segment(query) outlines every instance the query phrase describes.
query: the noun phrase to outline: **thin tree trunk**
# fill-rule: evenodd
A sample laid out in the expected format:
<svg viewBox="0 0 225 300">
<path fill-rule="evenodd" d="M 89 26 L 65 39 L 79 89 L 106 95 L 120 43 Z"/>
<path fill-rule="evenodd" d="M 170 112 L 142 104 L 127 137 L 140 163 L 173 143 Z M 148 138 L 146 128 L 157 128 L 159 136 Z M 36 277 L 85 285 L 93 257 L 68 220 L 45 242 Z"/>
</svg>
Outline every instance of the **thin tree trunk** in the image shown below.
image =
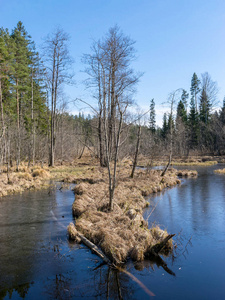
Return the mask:
<svg viewBox="0 0 225 300">
<path fill-rule="evenodd" d="M 113 209 L 114 193 L 116 185 L 116 177 L 117 163 L 118 155 L 120 140 L 121 129 L 122 125 L 123 118 L 123 114 L 120 110 L 120 117 L 119 126 L 117 134 L 116 146 L 114 160 L 114 165 L 113 178 L 111 180 L 111 186 L 109 191 L 110 193 L 110 200 L 109 205 L 111 212 Z"/>
<path fill-rule="evenodd" d="M 17 171 L 19 170 L 20 158 L 20 109 L 19 96 L 18 83 L 18 79 L 16 79 L 16 87 L 17 85 L 16 93 L 17 109 L 17 153 L 16 157 Z"/>
<path fill-rule="evenodd" d="M 0 77 L 0 104 L 1 114 L 1 118 L 2 128 L 5 128 L 4 121 L 4 116 L 3 105 L 2 94 L 1 79 Z"/>
<path fill-rule="evenodd" d="M 103 151 L 102 133 L 102 117 L 100 113 L 99 118 L 98 127 L 98 131 L 99 147 L 99 152 L 100 166 L 103 167 L 105 166 Z"/>
<path fill-rule="evenodd" d="M 55 88 L 56 90 L 55 83 L 55 77 L 56 59 L 55 54 L 56 56 L 56 51 L 54 48 L 53 63 L 52 75 L 51 90 L 51 136 L 50 153 L 50 161 L 49 165 L 52 166 L 54 166 L 54 141 L 55 127 L 54 129 L 55 123 L 55 104 L 54 106 L 55 100 Z"/>
<path fill-rule="evenodd" d="M 134 161 L 132 170 L 131 174 L 131 178 L 135 177 L 134 176 L 135 168 L 136 170 L 138 156 L 140 145 L 141 128 L 141 127 L 139 124 L 138 132 L 137 143 L 136 148 Z"/>
<path fill-rule="evenodd" d="M 1 118 L 2 131 L 1 140 L 1 162 L 3 165 L 4 159 L 4 153 L 6 149 L 4 149 L 5 147 L 5 131 L 4 116 L 3 105 L 2 96 L 1 79 L 0 77 L 0 102 Z"/>
<path fill-rule="evenodd" d="M 32 69 L 32 73 L 31 90 L 31 112 L 32 128 L 32 143 L 31 141 L 32 147 L 32 163 L 34 166 L 35 156 L 35 132 L 34 115 L 34 99 L 33 82 L 33 67 Z"/>
<path fill-rule="evenodd" d="M 172 155 L 173 154 L 170 154 L 168 163 L 165 168 L 161 174 L 161 176 L 164 176 L 166 173 L 171 163 Z"/>
</svg>

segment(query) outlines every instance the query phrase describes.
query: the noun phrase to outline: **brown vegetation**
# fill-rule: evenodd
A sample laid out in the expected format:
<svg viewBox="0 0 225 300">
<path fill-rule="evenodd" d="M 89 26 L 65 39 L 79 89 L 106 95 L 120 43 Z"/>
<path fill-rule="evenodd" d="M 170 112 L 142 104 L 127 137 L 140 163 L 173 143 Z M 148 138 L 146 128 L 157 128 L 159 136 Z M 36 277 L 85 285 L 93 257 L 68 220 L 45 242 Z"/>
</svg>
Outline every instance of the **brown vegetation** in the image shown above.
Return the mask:
<svg viewBox="0 0 225 300">
<path fill-rule="evenodd" d="M 75 188 L 76 199 L 73 205 L 73 213 L 77 218 L 75 228 L 71 223 L 68 229 L 70 238 L 77 240 L 77 231 L 82 234 L 92 242 L 100 247 L 106 256 L 112 261 L 117 264 L 125 261 L 129 257 L 136 261 L 140 261 L 152 254 L 152 247 L 164 240 L 168 233 L 158 227 L 148 229 L 148 223 L 143 219 L 142 212 L 148 202 L 144 197 L 152 193 L 160 191 L 165 188 L 181 183 L 176 174 L 176 170 L 172 169 L 162 178 L 160 175 L 162 171 L 156 170 L 147 171 L 138 169 L 133 180 L 129 177 L 131 168 L 125 165 L 118 172 L 118 180 L 115 194 L 114 211 L 108 212 L 108 200 L 109 194 L 107 181 L 105 181 L 104 168 L 95 172 L 96 180 L 94 183 L 84 182 L 78 184 Z M 170 239 L 164 247 L 164 251 L 170 251 L 172 248 L 172 242 Z M 102 179 L 99 183 L 97 179 Z"/>
<path fill-rule="evenodd" d="M 176 175 L 179 177 L 196 177 L 198 176 L 198 172 L 195 170 L 180 170 L 176 172 Z"/>
<path fill-rule="evenodd" d="M 43 188 L 49 185 L 47 180 L 46 182 L 46 180 L 50 178 L 50 174 L 46 167 L 45 169 L 39 167 L 33 168 L 29 168 L 25 165 L 21 165 L 19 169 L 19 172 L 16 172 L 16 168 L 17 167 L 11 168 L 8 173 L 6 168 L 3 169 L 1 174 L 0 175 L 0 197 L 5 196 L 10 194 L 19 193 L 23 192 L 24 190 L 33 189 L 38 189 Z"/>
<path fill-rule="evenodd" d="M 213 171 L 216 173 L 221 174 L 225 174 L 225 168 L 221 169 L 220 169 Z"/>
</svg>

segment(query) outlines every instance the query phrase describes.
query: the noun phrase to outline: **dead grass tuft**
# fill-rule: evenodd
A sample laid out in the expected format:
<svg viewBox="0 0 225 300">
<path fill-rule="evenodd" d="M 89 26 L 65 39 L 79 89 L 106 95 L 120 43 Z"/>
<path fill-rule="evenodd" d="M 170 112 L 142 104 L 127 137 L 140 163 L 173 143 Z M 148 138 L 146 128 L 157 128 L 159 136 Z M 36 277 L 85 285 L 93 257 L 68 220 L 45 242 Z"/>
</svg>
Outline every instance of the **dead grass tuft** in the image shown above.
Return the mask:
<svg viewBox="0 0 225 300">
<path fill-rule="evenodd" d="M 225 167 L 224 169 L 220 169 L 213 171 L 216 173 L 221 174 L 225 174 Z"/>
<path fill-rule="evenodd" d="M 178 177 L 187 177 L 185 178 L 190 177 L 196 177 L 198 176 L 198 172 L 194 170 L 178 170 L 180 171 L 176 171 L 178 172 L 176 173 Z"/>
<path fill-rule="evenodd" d="M 50 173 L 47 171 L 41 168 L 38 168 L 34 170 L 33 169 L 32 176 L 35 177 L 48 178 L 50 177 Z"/>
<path fill-rule="evenodd" d="M 26 172 L 22 173 L 24 172 L 21 172 L 17 173 L 17 178 L 22 179 L 23 179 L 31 181 L 32 179 L 32 177 L 30 173 Z"/>
<path fill-rule="evenodd" d="M 73 204 L 73 213 L 77 217 L 75 228 L 92 242 L 100 247 L 107 257 L 109 257 L 116 264 L 126 261 L 129 256 L 136 261 L 140 261 L 149 255 L 152 246 L 162 241 L 168 233 L 157 227 L 149 230 L 147 222 L 143 219 L 142 212 L 146 205 L 146 201 L 143 195 L 148 195 L 153 192 L 161 191 L 164 188 L 176 185 L 180 182 L 176 175 L 177 170 L 171 169 L 162 179 L 160 170 L 152 170 L 148 172 L 144 170 L 137 170 L 134 180 L 130 178 L 130 169 L 124 168 L 119 170 L 119 178 L 115 192 L 114 203 L 114 210 L 109 213 L 107 209 L 108 203 L 108 185 L 107 180 L 103 180 L 104 171 L 101 172 L 101 183 L 96 176 L 94 183 L 82 182 L 75 187 L 75 200 Z M 172 250 L 169 240 L 167 248 Z"/>
<path fill-rule="evenodd" d="M 78 243 L 82 242 L 81 241 L 81 240 L 78 235 L 78 233 L 73 223 L 72 222 L 68 225 L 67 229 L 70 239 L 76 241 Z"/>
</svg>

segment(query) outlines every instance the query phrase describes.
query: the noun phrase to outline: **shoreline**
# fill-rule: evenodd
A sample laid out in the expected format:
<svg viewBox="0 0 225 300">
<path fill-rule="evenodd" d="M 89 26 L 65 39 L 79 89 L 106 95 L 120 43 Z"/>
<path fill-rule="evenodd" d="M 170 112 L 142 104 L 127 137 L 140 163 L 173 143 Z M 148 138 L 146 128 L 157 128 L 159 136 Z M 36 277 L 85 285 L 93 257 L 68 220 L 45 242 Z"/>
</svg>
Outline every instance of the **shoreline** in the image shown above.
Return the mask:
<svg viewBox="0 0 225 300">
<path fill-rule="evenodd" d="M 168 235 L 167 231 L 161 229 L 157 226 L 148 229 L 148 224 L 143 217 L 143 211 L 149 204 L 145 197 L 152 194 L 177 185 L 181 182 L 178 178 L 178 172 L 180 177 L 197 176 L 197 172 L 184 170 L 184 172 L 173 169 L 168 170 L 165 176 L 161 177 L 161 170 L 136 170 L 134 178 L 130 178 L 131 167 L 125 164 L 120 166 L 118 173 L 119 178 L 115 192 L 114 210 L 109 212 L 107 209 L 108 199 L 108 193 L 106 176 L 95 171 L 96 181 L 91 183 L 85 182 L 76 185 L 75 190 L 75 199 L 72 209 L 75 218 L 75 223 L 70 223 L 68 227 L 68 231 L 70 239 L 80 242 L 79 235 L 82 235 L 93 243 L 98 246 L 110 261 L 117 265 L 123 263 L 129 258 L 135 261 L 142 261 L 148 257 L 152 256 L 154 248 L 165 240 Z M 168 240 L 163 249 L 163 253 L 170 253 L 173 248 L 172 240 Z"/>
</svg>

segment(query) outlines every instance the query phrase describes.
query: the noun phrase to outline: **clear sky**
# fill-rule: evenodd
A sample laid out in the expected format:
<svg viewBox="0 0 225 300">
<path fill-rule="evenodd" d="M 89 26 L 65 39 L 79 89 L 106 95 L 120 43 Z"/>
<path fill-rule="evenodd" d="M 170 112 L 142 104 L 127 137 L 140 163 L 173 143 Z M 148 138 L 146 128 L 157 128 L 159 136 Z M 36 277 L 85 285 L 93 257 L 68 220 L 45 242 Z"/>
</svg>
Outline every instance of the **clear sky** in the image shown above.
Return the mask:
<svg viewBox="0 0 225 300">
<path fill-rule="evenodd" d="M 135 97 L 137 103 L 144 110 L 148 109 L 150 101 L 154 97 L 156 105 L 157 123 L 161 124 L 163 108 L 161 104 L 166 101 L 169 93 L 179 88 L 185 88 L 189 93 L 191 78 L 195 71 L 199 77 L 206 71 L 210 74 L 213 80 L 218 82 L 219 90 L 218 99 L 222 103 L 225 92 L 225 0 L 62 0 L 0 0 L 0 26 L 12 30 L 16 25 L 18 21 L 22 21 L 26 29 L 36 44 L 38 49 L 44 37 L 53 30 L 55 26 L 60 25 L 71 37 L 70 53 L 75 60 L 74 66 L 76 86 L 67 88 L 66 92 L 72 99 L 79 97 L 87 99 L 88 95 L 81 83 L 85 75 L 81 72 L 84 68 L 80 61 L 83 53 L 90 53 L 90 48 L 93 39 L 97 40 L 103 36 L 109 28 L 117 24 L 124 33 L 136 41 L 137 60 L 133 65 L 134 69 L 144 73 L 137 90 Z"/>
</svg>

